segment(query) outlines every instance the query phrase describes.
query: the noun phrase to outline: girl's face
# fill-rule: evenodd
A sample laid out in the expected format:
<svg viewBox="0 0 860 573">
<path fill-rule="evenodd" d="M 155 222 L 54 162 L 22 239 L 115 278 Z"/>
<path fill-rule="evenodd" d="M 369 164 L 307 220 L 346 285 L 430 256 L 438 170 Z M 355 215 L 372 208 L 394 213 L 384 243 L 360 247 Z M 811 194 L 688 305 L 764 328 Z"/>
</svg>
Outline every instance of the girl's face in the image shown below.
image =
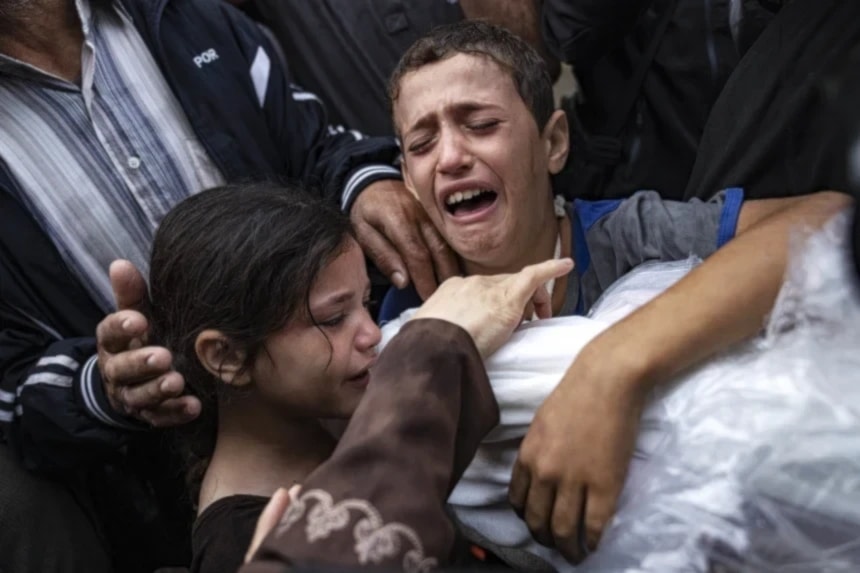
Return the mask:
<svg viewBox="0 0 860 573">
<path fill-rule="evenodd" d="M 276 407 L 288 409 L 292 415 L 317 418 L 348 417 L 355 411 L 369 381 L 368 369 L 376 360 L 380 331 L 367 310 L 370 288 L 363 254 L 357 243 L 350 237 L 346 250 L 321 270 L 310 292 L 309 299 L 310 317 L 301 310 L 281 330 L 270 335 L 252 366 L 252 378 L 262 396 Z"/>
</svg>

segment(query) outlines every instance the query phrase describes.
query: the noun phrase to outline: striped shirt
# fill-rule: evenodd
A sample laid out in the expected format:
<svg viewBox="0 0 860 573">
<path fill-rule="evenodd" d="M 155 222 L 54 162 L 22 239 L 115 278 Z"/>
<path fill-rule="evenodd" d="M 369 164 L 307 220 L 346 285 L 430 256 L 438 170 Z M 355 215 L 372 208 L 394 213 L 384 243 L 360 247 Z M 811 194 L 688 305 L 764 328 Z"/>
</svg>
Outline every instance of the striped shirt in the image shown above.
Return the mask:
<svg viewBox="0 0 860 573">
<path fill-rule="evenodd" d="M 86 0 L 75 1 L 84 34 L 81 76 L 79 86 L 0 54 L 0 159 L 19 183 L 19 201 L 26 206 L 57 247 L 67 264 L 105 312 L 114 307 L 107 269 L 112 259 L 127 258 L 147 275 L 149 250 L 157 225 L 173 205 L 196 192 L 223 183 L 223 176 L 207 155 L 138 31 L 119 4 L 98 9 Z"/>
</svg>

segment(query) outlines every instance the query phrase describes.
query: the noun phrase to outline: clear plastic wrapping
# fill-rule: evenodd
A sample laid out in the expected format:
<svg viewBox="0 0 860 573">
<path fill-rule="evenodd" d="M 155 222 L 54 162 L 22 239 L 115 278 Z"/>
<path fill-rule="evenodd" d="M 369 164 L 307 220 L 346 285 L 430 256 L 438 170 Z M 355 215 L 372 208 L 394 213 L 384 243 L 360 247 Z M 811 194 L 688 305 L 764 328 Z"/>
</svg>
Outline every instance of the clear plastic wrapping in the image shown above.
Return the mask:
<svg viewBox="0 0 860 573">
<path fill-rule="evenodd" d="M 578 571 L 777 571 L 781 572 L 860 571 L 860 304 L 847 247 L 848 216 L 841 216 L 807 240 L 796 241 L 788 274 L 764 336 L 682 377 L 676 386 L 656 398 L 643 420 L 661 424 L 661 441 L 650 453 L 649 459 L 631 472 L 618 513 L 605 533 L 600 548 Z"/>
</svg>

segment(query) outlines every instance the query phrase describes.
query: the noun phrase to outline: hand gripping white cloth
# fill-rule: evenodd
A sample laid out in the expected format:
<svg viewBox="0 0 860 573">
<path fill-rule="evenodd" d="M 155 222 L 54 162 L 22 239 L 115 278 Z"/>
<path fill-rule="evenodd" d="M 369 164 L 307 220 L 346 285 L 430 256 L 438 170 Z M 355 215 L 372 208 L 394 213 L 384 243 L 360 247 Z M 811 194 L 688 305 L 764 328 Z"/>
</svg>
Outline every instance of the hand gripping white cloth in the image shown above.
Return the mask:
<svg viewBox="0 0 860 573">
<path fill-rule="evenodd" d="M 536 409 L 553 389 L 580 349 L 602 330 L 666 289 L 696 264 L 696 260 L 643 265 L 609 288 L 588 318 L 570 317 L 531 322 L 519 328 L 510 342 L 487 361 L 487 369 L 501 412 L 500 424 L 487 437 L 449 500 L 454 514 L 465 530 L 500 550 L 501 556 L 519 568 L 588 571 L 706 572 L 721 565 L 732 571 L 860 571 L 860 328 L 860 309 L 846 253 L 846 217 L 839 217 L 807 241 L 796 241 L 788 275 L 765 335 L 689 372 L 656 394 L 643 413 L 636 449 L 616 515 L 605 532 L 598 550 L 576 569 L 557 553 L 533 542 L 526 527 L 507 504 L 507 489 L 518 448 Z M 390 340 L 410 311 L 383 328 L 383 340 Z"/>
</svg>

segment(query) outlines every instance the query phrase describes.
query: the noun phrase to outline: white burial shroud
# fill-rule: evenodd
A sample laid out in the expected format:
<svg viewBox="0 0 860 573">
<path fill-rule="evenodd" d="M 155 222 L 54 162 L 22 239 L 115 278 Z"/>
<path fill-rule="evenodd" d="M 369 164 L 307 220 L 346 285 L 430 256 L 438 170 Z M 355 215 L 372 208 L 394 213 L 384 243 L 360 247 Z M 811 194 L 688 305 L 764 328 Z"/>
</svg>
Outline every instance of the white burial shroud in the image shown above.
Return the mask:
<svg viewBox="0 0 860 573">
<path fill-rule="evenodd" d="M 653 396 L 641 419 L 640 433 L 616 516 L 604 533 L 600 548 L 575 571 L 708 571 L 720 563 L 731 570 L 778 571 L 860 570 L 860 412 L 860 310 L 852 267 L 847 260 L 847 216 L 841 216 L 810 238 L 798 234 L 787 278 L 764 335 L 684 374 Z M 557 318 L 527 323 L 485 364 L 501 413 L 500 424 L 489 434 L 448 501 L 458 521 L 483 541 L 507 550 L 501 555 L 519 568 L 574 570 L 557 552 L 537 544 L 507 503 L 507 489 L 518 448 L 535 412 L 579 352 L 593 337 L 673 284 L 698 263 L 692 260 L 642 265 L 608 289 L 589 316 Z M 410 315 L 410 311 L 383 328 L 383 341 L 389 340 Z"/>
</svg>

